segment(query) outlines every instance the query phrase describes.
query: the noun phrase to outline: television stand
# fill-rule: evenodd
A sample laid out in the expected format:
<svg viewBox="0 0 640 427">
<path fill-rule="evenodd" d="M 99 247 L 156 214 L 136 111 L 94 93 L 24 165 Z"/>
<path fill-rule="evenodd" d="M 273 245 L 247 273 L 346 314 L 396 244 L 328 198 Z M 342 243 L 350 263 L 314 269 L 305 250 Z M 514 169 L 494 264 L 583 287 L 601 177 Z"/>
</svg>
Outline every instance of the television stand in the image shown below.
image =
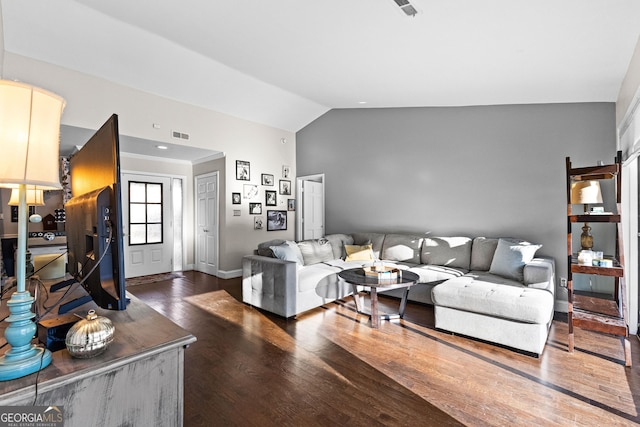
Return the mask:
<svg viewBox="0 0 640 427">
<path fill-rule="evenodd" d="M 88 425 L 120 426 L 129 425 L 170 426 L 179 427 L 183 425 L 184 402 L 184 377 L 185 348 L 197 340 L 194 336 L 157 312 L 132 294 L 126 311 L 104 310 L 91 301 L 78 309 L 84 311 L 95 309 L 97 315 L 109 318 L 115 327 L 114 342 L 99 356 L 86 359 L 72 357 L 65 348 L 55 352 L 50 365 L 38 373 L 12 380 L 0 382 L 0 406 L 41 406 L 56 405 L 63 410 L 65 427 L 84 427 Z M 7 304 L 0 304 L 0 318 L 10 314 Z M 74 298 L 85 294 L 82 290 L 73 288 L 70 294 Z M 0 337 L 4 334 L 8 322 L 0 322 Z M 44 313 L 44 297 L 35 302 Z M 51 311 L 41 320 L 54 319 L 57 315 Z M 37 394 L 33 391 L 37 382 Z"/>
</svg>

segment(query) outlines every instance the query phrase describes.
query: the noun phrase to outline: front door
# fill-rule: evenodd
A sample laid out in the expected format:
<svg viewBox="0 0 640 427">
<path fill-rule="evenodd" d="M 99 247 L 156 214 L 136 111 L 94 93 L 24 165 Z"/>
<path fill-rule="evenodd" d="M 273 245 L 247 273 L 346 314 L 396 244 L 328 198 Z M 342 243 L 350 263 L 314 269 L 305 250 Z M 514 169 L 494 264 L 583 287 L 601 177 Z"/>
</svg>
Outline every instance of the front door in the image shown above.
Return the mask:
<svg viewBox="0 0 640 427">
<path fill-rule="evenodd" d="M 125 237 L 124 246 L 126 278 L 169 272 L 173 270 L 172 258 L 173 250 L 173 232 L 171 210 L 171 181 L 170 177 L 164 177 L 129 174 L 122 174 L 123 224 Z"/>
<path fill-rule="evenodd" d="M 218 275 L 218 172 L 213 173 L 196 177 L 196 247 L 196 270 L 213 275 Z"/>
</svg>

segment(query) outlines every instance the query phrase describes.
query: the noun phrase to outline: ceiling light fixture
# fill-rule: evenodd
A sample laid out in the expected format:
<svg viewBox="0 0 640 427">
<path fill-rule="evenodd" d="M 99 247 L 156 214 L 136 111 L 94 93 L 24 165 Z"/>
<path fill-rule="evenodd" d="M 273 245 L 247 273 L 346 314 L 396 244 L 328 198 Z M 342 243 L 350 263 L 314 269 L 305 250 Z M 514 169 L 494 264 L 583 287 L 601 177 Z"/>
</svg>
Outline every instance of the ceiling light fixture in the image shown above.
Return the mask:
<svg viewBox="0 0 640 427">
<path fill-rule="evenodd" d="M 408 0 L 394 0 L 395 2 L 400 8 L 407 16 L 415 17 L 415 16 L 418 12 L 413 5 L 412 6 Z"/>
<path fill-rule="evenodd" d="M 163 145 L 156 145 L 156 148 L 162 150 L 167 150 L 168 148 L 167 146 Z"/>
</svg>

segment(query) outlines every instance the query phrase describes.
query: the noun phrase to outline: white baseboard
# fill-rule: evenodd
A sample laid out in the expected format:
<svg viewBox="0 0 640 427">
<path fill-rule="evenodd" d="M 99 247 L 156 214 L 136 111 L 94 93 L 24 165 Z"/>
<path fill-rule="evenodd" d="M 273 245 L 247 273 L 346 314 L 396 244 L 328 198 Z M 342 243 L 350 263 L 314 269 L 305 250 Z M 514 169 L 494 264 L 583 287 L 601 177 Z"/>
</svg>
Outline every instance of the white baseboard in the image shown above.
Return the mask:
<svg viewBox="0 0 640 427">
<path fill-rule="evenodd" d="M 218 270 L 218 274 L 217 277 L 224 279 L 229 279 L 233 278 L 242 277 L 242 269 L 238 269 L 236 270 L 232 270 L 226 271 L 222 270 Z"/>
<path fill-rule="evenodd" d="M 233 278 L 242 277 L 242 269 L 238 269 L 236 270 L 228 270 L 230 271 L 222 270 L 218 270 L 218 274 L 214 276 L 223 279 L 229 279 Z M 185 266 L 182 271 L 198 271 L 193 267 L 196 267 L 192 264 Z"/>
</svg>

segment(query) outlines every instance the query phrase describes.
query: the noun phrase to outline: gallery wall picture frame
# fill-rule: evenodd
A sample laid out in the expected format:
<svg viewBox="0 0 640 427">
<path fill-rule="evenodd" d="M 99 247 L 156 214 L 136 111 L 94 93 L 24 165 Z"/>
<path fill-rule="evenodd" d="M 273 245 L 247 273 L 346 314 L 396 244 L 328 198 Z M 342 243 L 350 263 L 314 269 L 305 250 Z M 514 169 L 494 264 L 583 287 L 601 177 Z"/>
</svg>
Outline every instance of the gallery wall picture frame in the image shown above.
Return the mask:
<svg viewBox="0 0 640 427">
<path fill-rule="evenodd" d="M 239 180 L 250 181 L 250 162 L 246 161 L 238 160 L 236 160 L 236 179 Z"/>
<path fill-rule="evenodd" d="M 243 195 L 244 199 L 251 199 L 255 198 L 258 194 L 258 185 L 250 184 L 244 184 L 243 189 Z"/>
<path fill-rule="evenodd" d="M 276 206 L 277 204 L 277 192 L 275 191 L 266 190 L 265 193 L 265 205 L 268 206 Z"/>
<path fill-rule="evenodd" d="M 280 180 L 279 183 L 279 194 L 284 195 L 291 195 L 291 181 L 289 180 Z"/>
<path fill-rule="evenodd" d="M 288 211 L 295 211 L 296 209 L 296 200 L 294 199 L 288 199 L 287 202 Z"/>
<path fill-rule="evenodd" d="M 256 216 L 255 218 L 254 216 L 254 229 L 257 230 L 262 230 L 264 227 L 264 217 L 260 216 Z"/>
<path fill-rule="evenodd" d="M 262 213 L 262 203 L 249 203 L 249 213 L 253 215 L 261 215 Z"/>
<path fill-rule="evenodd" d="M 269 174 L 262 174 L 261 177 L 262 185 L 267 186 L 274 186 L 275 181 L 274 176 L 275 175 Z"/>
<path fill-rule="evenodd" d="M 267 210 L 267 231 L 274 231 L 287 230 L 287 211 L 279 210 Z"/>
<path fill-rule="evenodd" d="M 237 192 L 233 192 L 232 195 L 232 204 L 241 204 L 241 193 Z"/>
</svg>

